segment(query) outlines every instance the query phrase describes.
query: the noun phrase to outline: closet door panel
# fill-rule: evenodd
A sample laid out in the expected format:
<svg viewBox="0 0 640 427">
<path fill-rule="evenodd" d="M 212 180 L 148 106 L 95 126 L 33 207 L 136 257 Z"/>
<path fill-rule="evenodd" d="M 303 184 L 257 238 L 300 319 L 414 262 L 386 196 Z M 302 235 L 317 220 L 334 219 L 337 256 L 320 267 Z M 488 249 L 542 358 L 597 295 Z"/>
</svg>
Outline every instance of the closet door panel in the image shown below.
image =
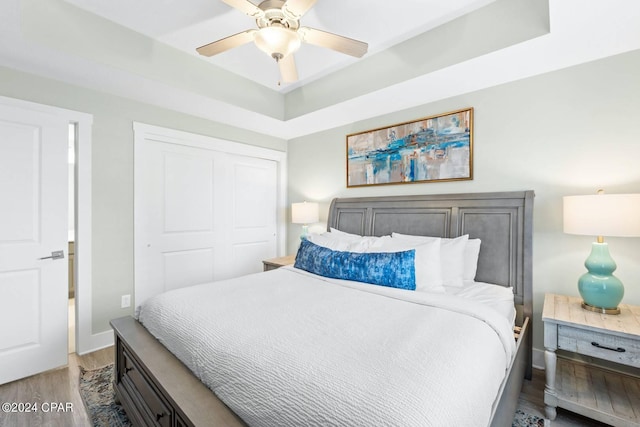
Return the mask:
<svg viewBox="0 0 640 427">
<path fill-rule="evenodd" d="M 224 188 L 216 182 L 222 177 L 224 167 L 220 153 L 208 150 L 154 141 L 144 141 L 138 153 L 142 158 L 136 165 L 139 169 L 135 204 L 136 214 L 136 263 L 137 272 L 136 283 L 136 305 L 150 297 L 169 290 L 216 280 L 215 267 L 220 255 L 219 240 L 222 217 L 215 209 L 223 198 Z"/>
<path fill-rule="evenodd" d="M 255 273 L 262 271 L 262 263 L 257 261 L 277 256 L 277 223 L 276 219 L 277 207 L 277 165 L 275 161 L 239 156 L 229 156 L 229 175 L 231 179 L 231 186 L 229 195 L 231 199 L 230 237 L 227 242 L 232 256 L 232 276 Z"/>
<path fill-rule="evenodd" d="M 151 138 L 135 138 L 135 304 L 139 305 L 152 296 L 174 289 L 262 271 L 262 260 L 278 256 L 278 231 L 279 163 L 273 160 L 232 153 L 210 147 L 199 139 L 192 141 L 166 141 L 155 136 Z"/>
</svg>

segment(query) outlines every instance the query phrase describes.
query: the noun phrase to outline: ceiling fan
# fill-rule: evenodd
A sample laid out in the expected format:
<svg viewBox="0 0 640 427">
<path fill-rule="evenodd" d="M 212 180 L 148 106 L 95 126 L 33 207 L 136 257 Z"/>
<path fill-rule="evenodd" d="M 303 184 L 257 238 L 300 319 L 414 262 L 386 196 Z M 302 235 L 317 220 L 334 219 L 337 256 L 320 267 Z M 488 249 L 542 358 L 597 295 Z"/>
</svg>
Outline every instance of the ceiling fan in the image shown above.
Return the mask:
<svg viewBox="0 0 640 427">
<path fill-rule="evenodd" d="M 296 66 L 293 53 L 299 49 L 302 42 L 331 49 L 355 57 L 361 57 L 367 52 L 368 44 L 364 42 L 316 29 L 300 26 L 300 18 L 315 4 L 316 0 L 264 0 L 257 6 L 248 0 L 221 0 L 226 4 L 239 10 L 251 17 L 255 18 L 258 29 L 250 29 L 202 46 L 195 49 L 199 54 L 209 57 L 253 41 L 257 47 L 276 60 L 279 66 L 281 77 L 284 82 L 295 82 L 298 78 Z"/>
</svg>

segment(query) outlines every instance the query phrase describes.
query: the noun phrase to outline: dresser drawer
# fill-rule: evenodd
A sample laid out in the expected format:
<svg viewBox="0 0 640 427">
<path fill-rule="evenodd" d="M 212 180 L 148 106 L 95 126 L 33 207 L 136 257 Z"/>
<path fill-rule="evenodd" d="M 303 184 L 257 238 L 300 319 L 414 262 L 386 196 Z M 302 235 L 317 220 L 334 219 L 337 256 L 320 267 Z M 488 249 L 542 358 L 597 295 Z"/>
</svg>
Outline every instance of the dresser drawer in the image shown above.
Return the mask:
<svg viewBox="0 0 640 427">
<path fill-rule="evenodd" d="M 125 349 L 124 354 L 124 369 L 122 373 L 122 383 L 128 388 L 130 393 L 138 402 L 139 407 L 138 409 L 147 413 L 147 419 L 155 420 L 154 425 L 168 427 L 172 427 L 172 412 L 164 402 L 158 393 L 152 388 L 144 373 L 143 373 Z"/>
<path fill-rule="evenodd" d="M 640 367 L 640 342 L 638 341 L 604 333 L 586 330 L 562 325 L 558 325 L 558 348 L 560 349 L 595 357 L 614 362 L 636 367 Z"/>
</svg>

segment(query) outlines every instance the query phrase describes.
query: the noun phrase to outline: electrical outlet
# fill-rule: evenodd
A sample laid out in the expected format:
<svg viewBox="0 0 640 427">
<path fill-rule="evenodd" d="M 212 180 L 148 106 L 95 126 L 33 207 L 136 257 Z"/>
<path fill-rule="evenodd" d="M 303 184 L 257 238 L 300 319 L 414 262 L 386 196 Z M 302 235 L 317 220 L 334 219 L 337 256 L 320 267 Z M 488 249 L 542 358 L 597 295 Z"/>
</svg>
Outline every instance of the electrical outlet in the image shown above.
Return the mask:
<svg viewBox="0 0 640 427">
<path fill-rule="evenodd" d="M 131 296 L 129 295 L 123 295 L 121 298 L 121 308 L 126 308 L 130 307 L 131 303 Z"/>
</svg>

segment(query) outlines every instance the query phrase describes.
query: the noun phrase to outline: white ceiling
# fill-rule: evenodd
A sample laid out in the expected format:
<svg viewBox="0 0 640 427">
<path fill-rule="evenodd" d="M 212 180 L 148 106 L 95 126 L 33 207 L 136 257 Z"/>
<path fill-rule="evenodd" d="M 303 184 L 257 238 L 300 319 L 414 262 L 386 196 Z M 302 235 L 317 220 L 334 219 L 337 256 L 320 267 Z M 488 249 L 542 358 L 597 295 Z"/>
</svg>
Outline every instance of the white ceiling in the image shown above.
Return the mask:
<svg viewBox="0 0 640 427">
<path fill-rule="evenodd" d="M 56 80 L 124 97 L 282 139 L 290 139 L 516 80 L 525 78 L 640 48 L 640 2 L 636 0 L 549 0 L 550 31 L 461 60 L 424 70 L 362 90 L 355 90 L 330 102 L 318 103 L 318 88 L 340 80 L 337 76 L 353 76 L 353 67 L 375 58 L 375 52 L 384 49 L 409 37 L 489 2 L 458 0 L 406 0 L 390 2 L 357 0 L 320 0 L 304 18 L 302 24 L 366 41 L 370 44 L 370 53 L 353 65 L 352 59 L 332 52 L 311 53 L 315 46 L 303 46 L 297 58 L 303 86 L 280 88 L 273 86 L 278 77 L 276 66 L 261 52 L 250 45 L 209 60 L 198 58 L 193 49 L 202 44 L 252 27 L 253 20 L 218 0 L 46 0 L 1 0 L 0 5 L 0 65 Z M 260 85 L 246 79 L 217 81 L 222 86 L 208 91 L 201 85 L 155 73 L 152 62 L 157 49 L 152 40 L 187 49 L 191 60 L 170 64 L 173 74 L 183 70 L 186 77 L 198 64 L 211 65 L 200 61 L 218 61 L 215 65 L 255 79 L 262 79 Z M 78 19 L 76 5 L 118 22 L 122 27 L 93 22 L 96 28 L 83 28 L 89 41 L 107 31 L 117 49 L 104 52 L 88 43 L 82 44 L 85 34 L 76 34 L 65 20 L 65 12 Z M 149 51 L 132 58 L 130 46 L 121 45 L 118 30 L 124 26 L 149 35 Z M 287 110 L 291 95 L 296 107 L 310 107 L 293 115 L 269 113 L 269 107 Z M 534 0 L 497 0 L 486 7 L 498 4 L 527 4 Z M 352 87 L 375 79 L 364 76 L 361 82 L 351 78 Z M 397 53 L 394 48 L 380 52 L 390 58 Z M 459 45 L 470 41 L 463 37 L 454 41 Z M 75 37 L 74 46 L 61 45 Z M 445 50 L 451 40 L 442 40 L 442 46 Z M 123 43 L 132 39 L 123 32 Z M 198 75 L 206 74 L 208 69 L 204 66 Z"/>
<path fill-rule="evenodd" d="M 276 62 L 251 43 L 209 58 L 198 55 L 195 48 L 245 30 L 257 28 L 254 19 L 218 0 L 64 0 L 69 3 L 117 23 L 278 91 L 286 92 L 353 63 L 358 59 L 330 50 L 306 44 L 295 54 L 299 77 L 298 83 L 278 86 L 279 74 Z M 441 24 L 490 3 L 496 0 L 396 0 L 389 2 L 362 0 L 320 0 L 301 18 L 301 25 L 319 29 L 363 41 L 369 43 L 369 54 L 373 54 Z"/>
</svg>

